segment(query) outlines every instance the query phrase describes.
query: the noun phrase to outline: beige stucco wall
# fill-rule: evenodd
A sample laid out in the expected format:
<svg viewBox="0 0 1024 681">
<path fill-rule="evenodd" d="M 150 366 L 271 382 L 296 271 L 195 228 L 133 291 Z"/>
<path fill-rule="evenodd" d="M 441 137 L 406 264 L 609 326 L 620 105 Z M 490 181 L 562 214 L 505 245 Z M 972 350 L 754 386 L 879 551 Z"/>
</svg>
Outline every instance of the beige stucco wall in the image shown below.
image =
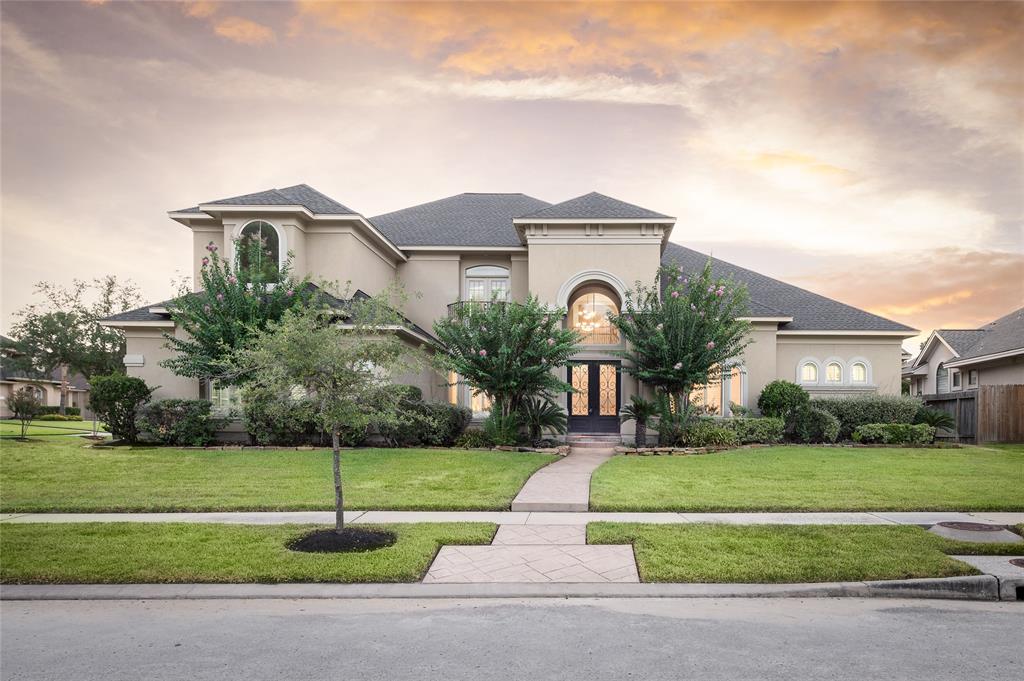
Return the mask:
<svg viewBox="0 0 1024 681">
<path fill-rule="evenodd" d="M 1019 356 L 997 363 L 979 366 L 979 381 L 981 385 L 1024 384 L 1024 357 Z M 965 376 L 964 383 L 966 387 L 966 373 L 972 367 L 963 367 Z"/>
<path fill-rule="evenodd" d="M 404 286 L 408 299 L 404 312 L 407 317 L 431 333 L 434 321 L 447 315 L 447 305 L 460 299 L 460 260 L 458 254 L 412 254 L 408 261 L 399 265 L 398 276 Z"/>
<path fill-rule="evenodd" d="M 649 244 L 606 244 L 597 239 L 589 243 L 567 244 L 546 242 L 542 239 L 531 240 L 528 273 L 530 290 L 545 304 L 556 304 L 559 291 L 564 283 L 580 272 L 594 270 L 605 272 L 615 276 L 628 290 L 638 279 L 649 286 L 660 263 L 660 241 L 654 240 Z"/>
<path fill-rule="evenodd" d="M 813 396 L 844 395 L 872 392 L 889 395 L 899 395 L 901 390 L 901 346 L 902 338 L 889 336 L 786 335 L 779 333 L 777 337 L 777 378 L 785 380 L 799 382 L 798 368 L 805 359 L 814 359 L 819 365 L 819 385 L 804 385 Z M 838 386 L 825 385 L 824 365 L 834 359 L 844 365 L 844 383 Z M 867 383 L 864 387 L 849 384 L 849 366 L 857 359 L 867 362 L 869 374 Z"/>
<path fill-rule="evenodd" d="M 158 388 L 153 392 L 153 400 L 173 398 L 190 399 L 199 399 L 199 380 L 177 376 L 168 369 L 160 366 L 159 362 L 172 356 L 173 352 L 164 346 L 166 342 L 162 335 L 164 328 L 125 328 L 127 349 L 126 358 L 130 360 L 137 356 L 141 356 L 142 366 L 126 365 L 127 375 L 143 379 L 149 386 Z M 184 337 L 184 332 L 176 330 L 177 337 Z"/>
<path fill-rule="evenodd" d="M 778 324 L 770 322 L 752 322 L 750 337 L 752 342 L 744 349 L 741 360 L 746 372 L 746 406 L 756 408 L 757 399 L 766 384 L 778 378 L 776 333 Z"/>
<path fill-rule="evenodd" d="M 338 226 L 336 231 L 310 231 L 305 234 L 305 258 L 307 270 L 302 271 L 296 270 L 300 275 L 308 272 L 315 281 L 324 280 L 338 283 L 342 292 L 347 282 L 351 282 L 353 290 L 360 289 L 369 294 L 373 295 L 388 287 L 396 276 L 396 264 L 359 235 L 351 228 Z"/>
</svg>

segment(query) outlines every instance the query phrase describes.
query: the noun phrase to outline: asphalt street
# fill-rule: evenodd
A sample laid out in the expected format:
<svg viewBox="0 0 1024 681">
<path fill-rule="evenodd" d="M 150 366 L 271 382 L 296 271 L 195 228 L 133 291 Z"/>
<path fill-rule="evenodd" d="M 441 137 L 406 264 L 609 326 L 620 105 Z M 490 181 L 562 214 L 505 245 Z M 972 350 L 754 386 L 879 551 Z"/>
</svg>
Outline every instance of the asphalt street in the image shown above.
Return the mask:
<svg viewBox="0 0 1024 681">
<path fill-rule="evenodd" d="M 1024 665 L 1024 603 L 1004 603 L 869 599 L 623 599 L 431 600 L 383 599 L 365 600 L 8 601 L 0 604 L 0 677 L 4 680 L 264 680 L 494 680 L 749 679 L 928 679 L 1020 679 Z"/>
</svg>

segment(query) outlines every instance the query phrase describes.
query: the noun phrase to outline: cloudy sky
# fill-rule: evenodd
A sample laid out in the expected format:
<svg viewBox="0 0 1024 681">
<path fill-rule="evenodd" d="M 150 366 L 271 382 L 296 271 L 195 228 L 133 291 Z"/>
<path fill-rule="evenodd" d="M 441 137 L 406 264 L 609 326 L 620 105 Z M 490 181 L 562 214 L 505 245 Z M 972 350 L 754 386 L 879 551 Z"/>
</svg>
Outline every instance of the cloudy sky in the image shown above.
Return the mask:
<svg viewBox="0 0 1024 681">
<path fill-rule="evenodd" d="M 594 190 L 679 217 L 673 240 L 920 328 L 978 326 L 1022 305 L 1024 288 L 1024 5 L 1016 3 L 699 4 L 202 2 L 110 2 L 3 2 L 0 163 L 2 202 L 2 326 L 5 331 L 39 279 L 63 282 L 110 273 L 135 280 L 151 300 L 167 298 L 173 278 L 191 272 L 189 232 L 164 214 L 206 200 L 305 182 L 369 216 L 465 191 L 520 191 L 554 202 Z"/>
</svg>

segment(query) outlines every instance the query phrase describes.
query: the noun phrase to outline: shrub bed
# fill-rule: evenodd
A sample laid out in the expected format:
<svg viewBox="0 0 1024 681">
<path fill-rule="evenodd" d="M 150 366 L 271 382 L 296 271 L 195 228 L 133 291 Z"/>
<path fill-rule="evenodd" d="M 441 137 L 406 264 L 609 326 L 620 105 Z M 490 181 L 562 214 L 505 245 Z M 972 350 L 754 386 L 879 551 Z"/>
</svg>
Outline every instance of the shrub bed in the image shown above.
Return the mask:
<svg viewBox="0 0 1024 681">
<path fill-rule="evenodd" d="M 917 445 L 931 443 L 935 435 L 935 428 L 927 424 L 880 423 L 863 424 L 854 431 L 852 437 L 855 442 L 871 444 L 892 444 Z"/>
<path fill-rule="evenodd" d="M 38 413 L 42 415 L 48 415 L 53 414 L 60 415 L 60 406 L 41 406 Z M 69 407 L 71 406 L 65 408 L 65 416 L 81 416 L 81 410 L 77 407 Z"/>
<path fill-rule="evenodd" d="M 917 399 L 907 396 L 871 396 L 825 398 L 815 399 L 810 403 L 814 408 L 825 410 L 838 418 L 840 424 L 839 437 L 843 439 L 850 439 L 854 431 L 862 425 L 871 424 L 891 424 L 896 423 L 909 424 L 913 422 L 922 403 Z"/>
<path fill-rule="evenodd" d="M 840 421 L 836 416 L 824 410 L 809 406 L 802 406 L 793 413 L 791 419 L 792 436 L 795 441 L 803 443 L 832 443 L 837 440 L 840 430 Z"/>
<path fill-rule="evenodd" d="M 735 431 L 710 420 L 699 420 L 689 425 L 683 430 L 680 443 L 686 447 L 725 447 L 734 446 L 739 443 L 739 439 Z"/>
<path fill-rule="evenodd" d="M 141 408 L 137 418 L 136 427 L 146 438 L 165 445 L 180 446 L 205 446 L 214 441 L 214 435 L 223 422 L 211 414 L 211 403 L 205 400 L 166 399 L 149 404 Z"/>
<path fill-rule="evenodd" d="M 783 438 L 785 425 L 783 419 L 774 417 L 756 418 L 747 418 L 726 418 L 717 423 L 723 427 L 735 433 L 740 444 L 762 443 L 767 444 L 772 444 L 781 442 Z"/>
<path fill-rule="evenodd" d="M 69 414 L 70 415 L 61 415 L 57 413 L 45 413 L 34 420 L 41 421 L 66 422 L 69 421 L 81 422 L 83 420 L 81 416 Z"/>
</svg>

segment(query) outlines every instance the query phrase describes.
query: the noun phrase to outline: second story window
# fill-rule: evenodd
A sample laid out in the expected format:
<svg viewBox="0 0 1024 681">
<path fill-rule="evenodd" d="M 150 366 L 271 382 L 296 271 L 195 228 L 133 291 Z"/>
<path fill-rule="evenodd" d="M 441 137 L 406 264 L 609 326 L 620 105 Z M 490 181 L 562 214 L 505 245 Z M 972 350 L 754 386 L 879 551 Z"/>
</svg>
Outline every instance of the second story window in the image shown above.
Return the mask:
<svg viewBox="0 0 1024 681">
<path fill-rule="evenodd" d="M 619 309 L 617 301 L 612 297 L 614 293 L 601 285 L 591 284 L 577 289 L 570 302 L 568 322 L 568 326 L 581 334 L 581 344 L 617 344 L 619 340 L 618 329 L 610 323 L 609 315 L 618 314 Z"/>
<path fill-rule="evenodd" d="M 508 301 L 510 294 L 510 284 L 509 269 L 499 266 L 484 265 L 467 268 L 465 273 L 466 281 L 465 299 L 472 301 Z"/>
<path fill-rule="evenodd" d="M 253 276 L 259 276 L 265 281 L 276 281 L 278 277 L 280 268 L 280 244 L 277 230 L 270 224 L 261 220 L 257 220 L 247 223 L 240 232 L 237 246 L 239 250 L 241 267 L 251 272 Z"/>
</svg>

